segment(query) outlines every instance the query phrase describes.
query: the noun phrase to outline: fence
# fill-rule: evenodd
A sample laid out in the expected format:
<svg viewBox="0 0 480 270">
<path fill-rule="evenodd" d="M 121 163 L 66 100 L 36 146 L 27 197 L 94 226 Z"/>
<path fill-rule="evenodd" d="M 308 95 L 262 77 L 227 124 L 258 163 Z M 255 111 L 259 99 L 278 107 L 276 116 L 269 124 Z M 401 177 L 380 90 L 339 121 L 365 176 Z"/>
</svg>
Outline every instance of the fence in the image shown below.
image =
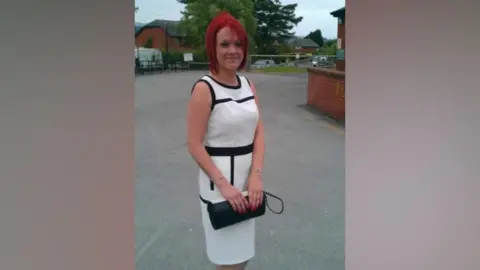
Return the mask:
<svg viewBox="0 0 480 270">
<path fill-rule="evenodd" d="M 285 67 L 305 68 L 312 67 L 335 68 L 336 56 L 327 55 L 301 56 L 297 60 L 295 55 L 249 55 L 247 70 L 276 66 Z M 148 74 L 152 74 L 166 72 L 172 72 L 194 70 L 201 70 L 208 71 L 208 62 L 190 62 L 170 60 L 172 61 L 164 60 L 137 60 L 135 62 L 135 75 Z"/>
<path fill-rule="evenodd" d="M 288 54 L 290 55 L 249 55 L 249 69 L 259 69 L 272 66 L 289 67 L 303 68 L 312 67 L 316 67 L 331 68 L 335 67 L 336 56 L 332 55 L 299 55 L 298 60 L 295 55 Z"/>
<path fill-rule="evenodd" d="M 208 63 L 204 62 L 195 62 L 173 61 L 168 62 L 158 61 L 145 60 L 141 61 L 136 61 L 135 66 L 135 74 L 138 75 L 151 74 L 167 72 L 173 72 L 191 70 L 208 70 Z"/>
</svg>

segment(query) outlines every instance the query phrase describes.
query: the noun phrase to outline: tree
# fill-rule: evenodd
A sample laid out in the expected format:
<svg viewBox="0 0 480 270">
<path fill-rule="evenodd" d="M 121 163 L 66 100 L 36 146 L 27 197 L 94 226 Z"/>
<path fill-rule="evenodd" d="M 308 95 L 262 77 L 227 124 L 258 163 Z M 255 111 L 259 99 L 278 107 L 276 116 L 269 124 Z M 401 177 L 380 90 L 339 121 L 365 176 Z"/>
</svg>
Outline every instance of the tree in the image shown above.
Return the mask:
<svg viewBox="0 0 480 270">
<path fill-rule="evenodd" d="M 335 55 L 337 50 L 337 39 L 324 39 L 323 46 L 318 50 L 316 54 L 327 55 Z"/>
<path fill-rule="evenodd" d="M 250 46 L 254 48 L 254 38 L 256 27 L 252 0 L 176 0 L 180 3 L 185 4 L 184 12 L 182 10 L 182 18 L 180 24 L 180 28 L 186 35 L 185 42 L 190 45 L 197 46 L 201 46 L 205 44 L 205 32 L 211 20 L 221 11 L 226 11 L 230 13 L 242 23 L 248 33 Z"/>
<path fill-rule="evenodd" d="M 256 51 L 260 53 L 275 53 L 274 42 L 282 44 L 288 39 L 294 36 L 292 29 L 302 21 L 303 17 L 294 16 L 297 4 L 282 5 L 280 0 L 179 0 L 176 1 L 185 5 L 185 9 L 181 23 L 181 27 L 188 36 L 186 42 L 192 45 L 199 45 L 204 43 L 204 34 L 206 27 L 217 11 L 222 10 L 228 11 L 243 23 L 249 35 L 250 45 L 250 52 L 256 47 Z"/>
<path fill-rule="evenodd" d="M 257 27 L 256 32 L 255 41 L 258 47 L 258 53 L 274 53 L 275 49 L 273 45 L 275 41 L 282 44 L 288 39 L 294 36 L 292 29 L 303 20 L 303 17 L 296 17 L 295 12 L 297 4 L 282 5 L 279 0 L 249 0 L 253 2 Z M 189 2 L 193 0 L 185 0 Z"/>
<path fill-rule="evenodd" d="M 330 39 L 324 38 L 324 44 L 323 42 L 324 46 L 328 47 L 333 46 L 335 46 L 336 48 L 337 41 L 336 37 L 335 39 Z"/>
<path fill-rule="evenodd" d="M 145 43 L 143 47 L 146 48 L 153 48 L 153 41 L 152 37 L 149 37 Z"/>
<path fill-rule="evenodd" d="M 309 33 L 305 38 L 309 38 L 319 45 L 321 48 L 324 44 L 324 37 L 323 39 L 322 33 L 320 29 L 318 29 L 314 31 Z"/>
</svg>

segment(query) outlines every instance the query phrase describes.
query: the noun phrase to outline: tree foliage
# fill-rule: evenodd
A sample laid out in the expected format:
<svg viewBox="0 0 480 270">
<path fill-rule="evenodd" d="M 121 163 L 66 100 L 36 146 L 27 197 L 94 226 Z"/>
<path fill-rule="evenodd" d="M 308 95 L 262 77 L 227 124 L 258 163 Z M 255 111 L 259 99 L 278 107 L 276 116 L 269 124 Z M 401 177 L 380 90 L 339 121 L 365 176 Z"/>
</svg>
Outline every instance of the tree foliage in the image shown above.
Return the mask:
<svg viewBox="0 0 480 270">
<path fill-rule="evenodd" d="M 322 33 L 320 29 L 318 29 L 316 30 L 311 32 L 304 38 L 308 38 L 310 39 L 316 43 L 321 47 L 324 45 L 324 39 L 322 35 Z"/>
<path fill-rule="evenodd" d="M 182 18 L 180 24 L 180 28 L 186 35 L 186 44 L 197 46 L 202 46 L 205 42 L 205 32 L 211 20 L 221 11 L 227 11 L 240 21 L 245 28 L 249 36 L 251 47 L 254 47 L 254 36 L 256 32 L 256 26 L 254 14 L 254 6 L 251 0 L 176 0 L 186 6 L 182 12 Z"/>
<path fill-rule="evenodd" d="M 294 37 L 294 33 L 292 30 L 295 26 L 303 20 L 303 17 L 298 17 L 294 14 L 297 7 L 297 4 L 282 5 L 279 0 L 251 0 L 254 4 L 254 8 L 257 27 L 255 39 L 259 53 L 273 53 L 275 50 L 273 45 L 275 41 L 282 45 L 288 38 Z"/>
<path fill-rule="evenodd" d="M 153 41 L 152 37 L 149 37 L 143 46 L 145 48 L 153 48 Z"/>
<path fill-rule="evenodd" d="M 280 0 L 176 0 L 180 3 L 184 4 L 185 8 L 182 13 L 181 28 L 188 36 L 186 41 L 191 45 L 204 45 L 204 34 L 210 20 L 216 15 L 218 11 L 224 10 L 229 12 L 235 17 L 240 20 L 246 29 L 249 35 L 251 45 L 250 50 L 262 53 L 275 53 L 275 47 L 273 43 L 284 44 L 285 40 L 294 36 L 293 28 L 304 19 L 295 15 L 297 4 L 282 5 Z"/>
<path fill-rule="evenodd" d="M 319 49 L 316 54 L 327 55 L 335 55 L 337 50 L 337 39 L 324 39 L 323 46 L 320 48 Z"/>
</svg>

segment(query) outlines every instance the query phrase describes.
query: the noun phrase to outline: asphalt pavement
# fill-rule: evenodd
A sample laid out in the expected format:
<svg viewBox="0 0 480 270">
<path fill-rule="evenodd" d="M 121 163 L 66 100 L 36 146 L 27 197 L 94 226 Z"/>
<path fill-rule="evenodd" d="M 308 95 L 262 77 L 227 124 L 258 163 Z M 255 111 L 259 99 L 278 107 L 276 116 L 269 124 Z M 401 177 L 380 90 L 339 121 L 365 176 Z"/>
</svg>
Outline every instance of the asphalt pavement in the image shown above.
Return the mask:
<svg viewBox="0 0 480 270">
<path fill-rule="evenodd" d="M 344 134 L 342 130 L 322 120 L 302 107 L 306 100 L 307 76 L 285 76 L 251 73 L 246 75 L 256 85 L 260 101 L 260 108 L 266 129 L 266 152 L 264 174 L 265 188 L 281 197 L 284 201 L 285 211 L 281 216 L 268 212 L 257 220 L 257 253 L 246 269 L 277 270 L 344 270 L 344 225 L 345 187 Z M 193 270 L 214 269 L 206 257 L 198 201 L 197 168 L 186 149 L 186 108 L 193 82 L 205 73 L 199 72 L 173 72 L 175 73 L 141 76 L 137 77 L 135 82 L 136 130 L 135 144 L 136 168 L 135 242 L 136 270 Z M 271 207 L 276 211 L 279 206 L 276 200 L 270 200 Z"/>
</svg>

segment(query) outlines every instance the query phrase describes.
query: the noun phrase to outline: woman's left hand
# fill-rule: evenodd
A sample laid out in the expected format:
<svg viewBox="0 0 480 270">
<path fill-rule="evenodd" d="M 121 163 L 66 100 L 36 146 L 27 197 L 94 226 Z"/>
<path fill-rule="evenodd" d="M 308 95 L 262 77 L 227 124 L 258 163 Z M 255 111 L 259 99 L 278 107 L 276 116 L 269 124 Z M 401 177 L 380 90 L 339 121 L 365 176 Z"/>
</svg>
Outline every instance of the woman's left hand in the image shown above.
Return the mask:
<svg viewBox="0 0 480 270">
<path fill-rule="evenodd" d="M 260 205 L 263 199 L 263 185 L 261 177 L 261 175 L 257 174 L 253 174 L 249 177 L 248 182 L 248 184 L 249 206 L 252 211 L 255 211 Z"/>
</svg>

